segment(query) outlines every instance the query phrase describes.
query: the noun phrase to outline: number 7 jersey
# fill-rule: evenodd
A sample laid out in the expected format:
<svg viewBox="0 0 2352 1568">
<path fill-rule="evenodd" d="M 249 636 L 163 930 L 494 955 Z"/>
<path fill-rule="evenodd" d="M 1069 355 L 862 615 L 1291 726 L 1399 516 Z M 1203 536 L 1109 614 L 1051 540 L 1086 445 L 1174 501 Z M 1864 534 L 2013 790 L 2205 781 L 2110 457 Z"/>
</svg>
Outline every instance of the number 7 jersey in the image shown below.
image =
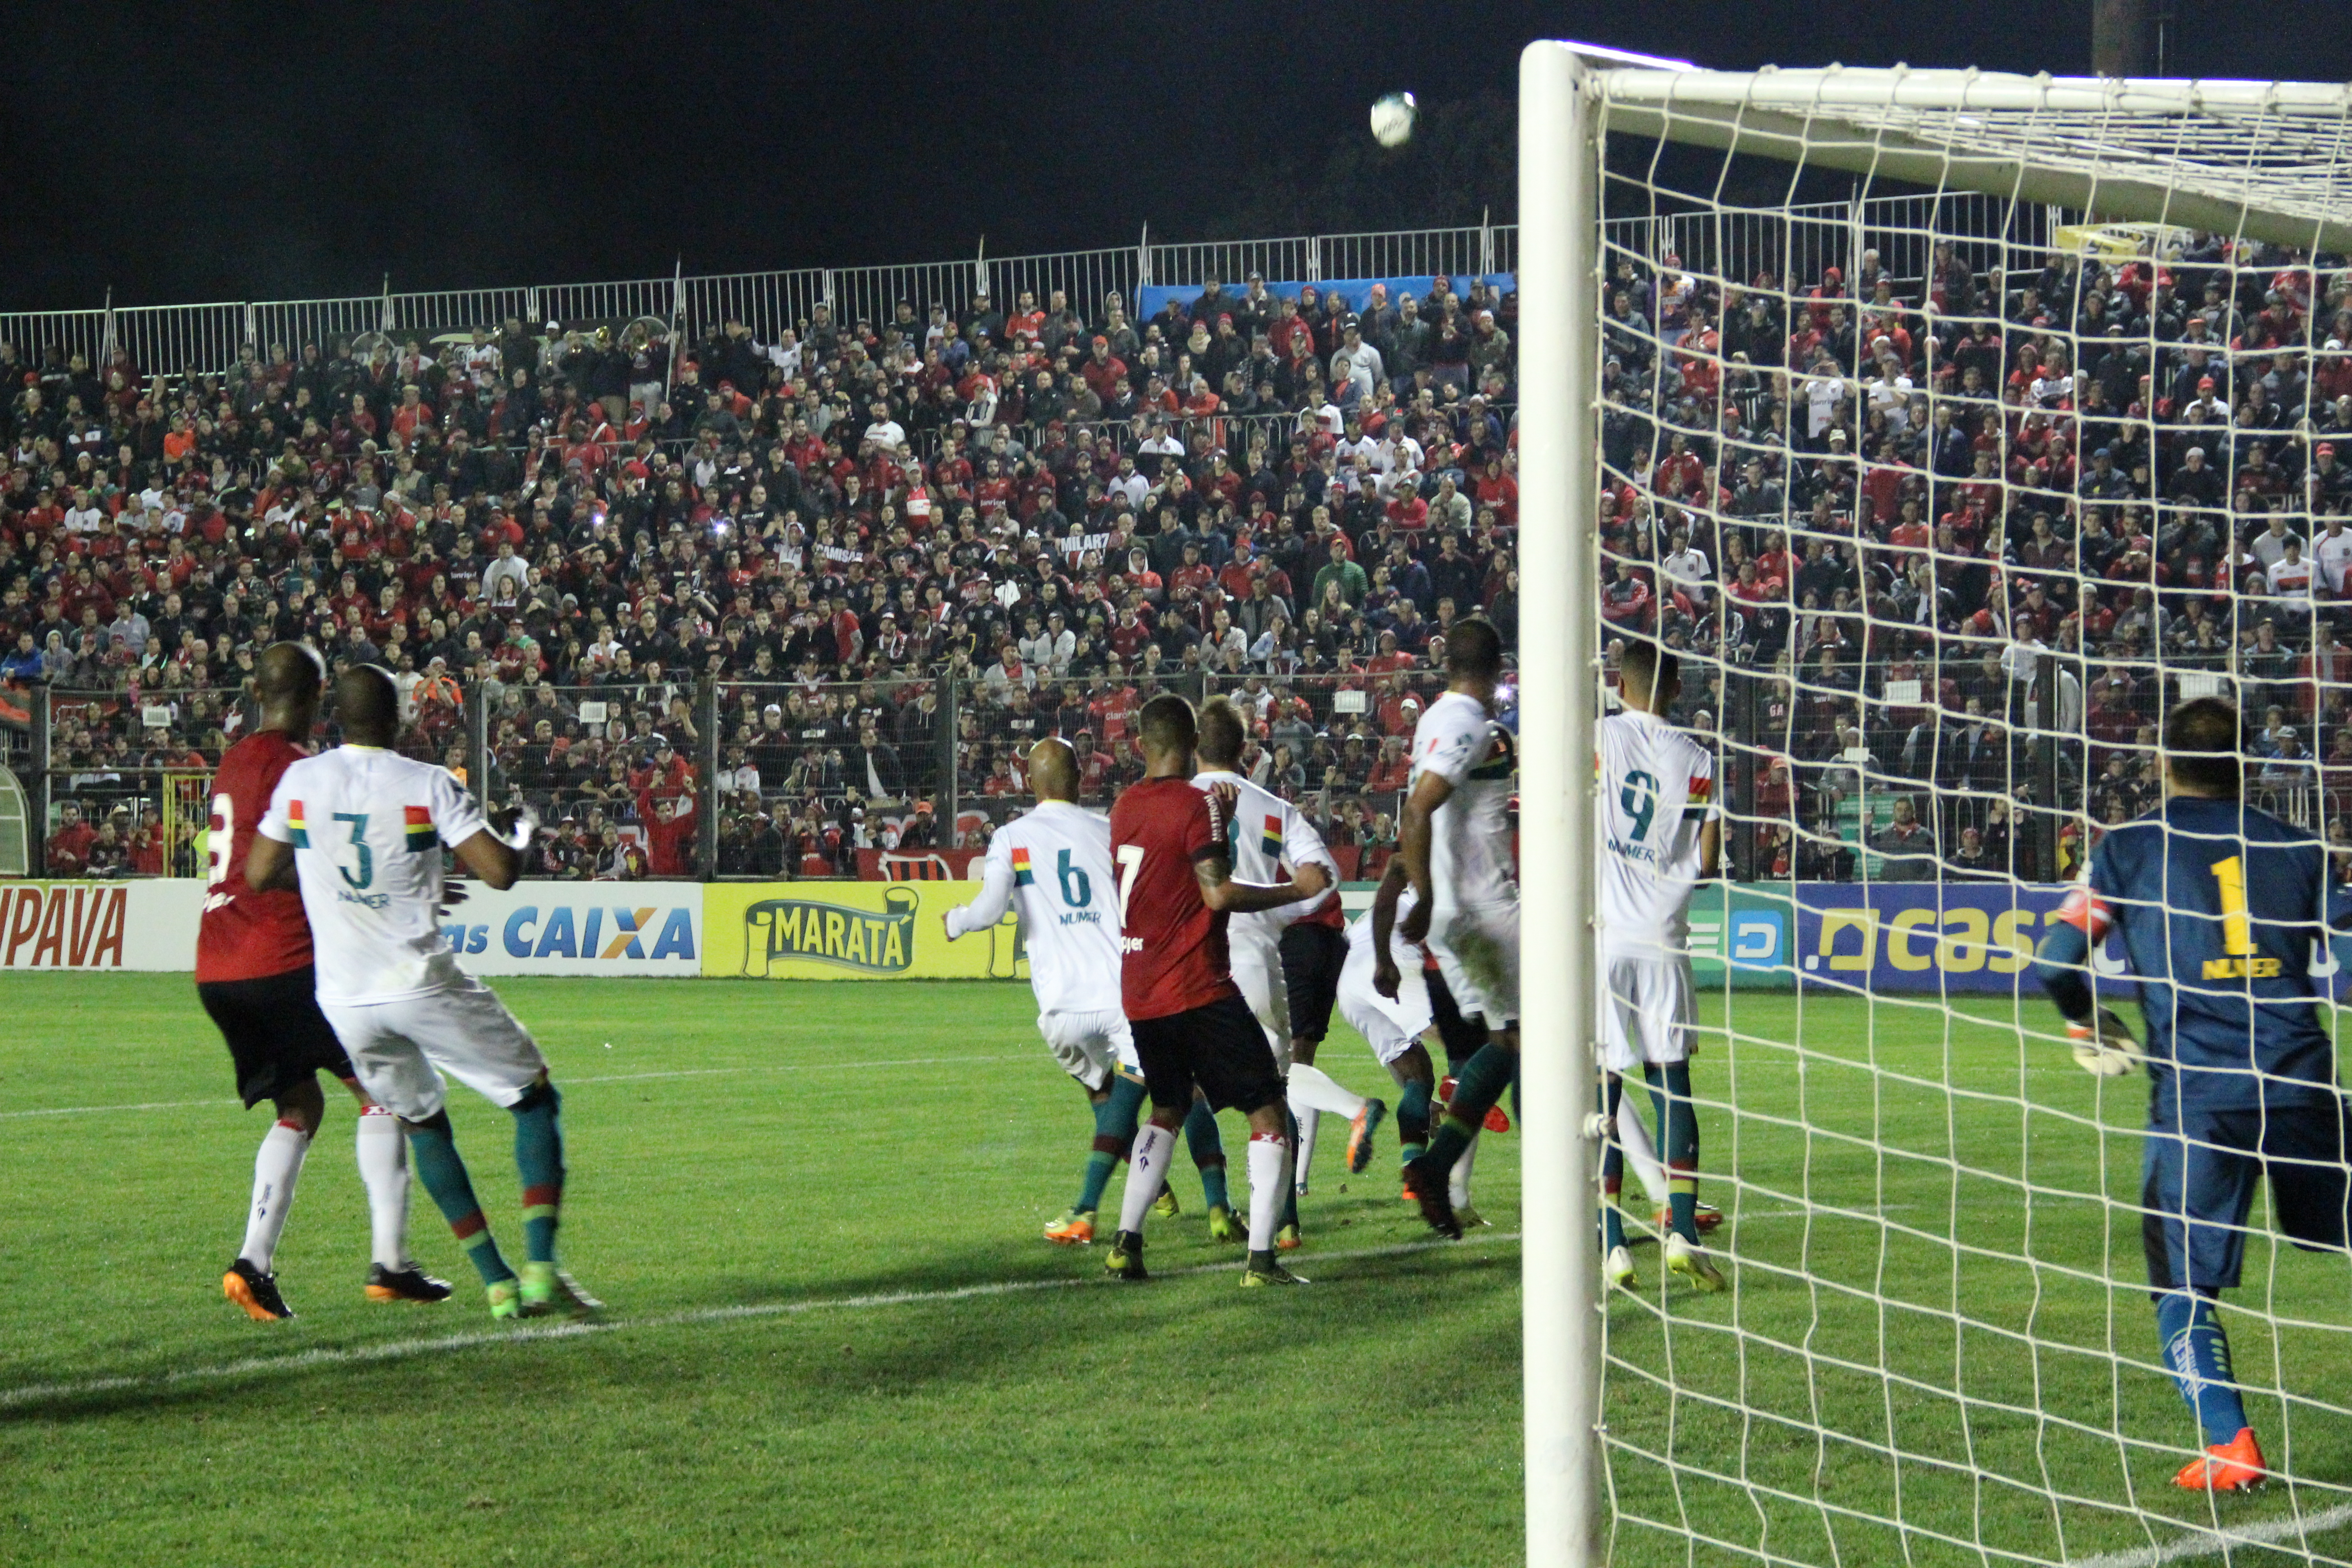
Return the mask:
<svg viewBox="0 0 2352 1568">
<path fill-rule="evenodd" d="M 447 770 L 374 748 L 347 745 L 291 763 L 280 777 L 259 832 L 292 847 L 316 953 L 317 996 L 320 1003 L 366 1004 L 396 1000 L 433 993 L 461 977 L 441 932 L 437 911 L 443 890 L 442 845 L 462 843 L 486 826 L 482 813 Z"/>
<path fill-rule="evenodd" d="M 1701 875 L 1700 830 L 1713 814 L 1713 757 L 1693 739 L 1647 712 L 1630 710 L 1608 716 L 1599 723 L 1598 763 L 1601 783 L 1599 898 L 1604 941 L 1632 941 L 1680 952 L 1688 946 L 1687 907 L 1692 888 Z"/>
</svg>

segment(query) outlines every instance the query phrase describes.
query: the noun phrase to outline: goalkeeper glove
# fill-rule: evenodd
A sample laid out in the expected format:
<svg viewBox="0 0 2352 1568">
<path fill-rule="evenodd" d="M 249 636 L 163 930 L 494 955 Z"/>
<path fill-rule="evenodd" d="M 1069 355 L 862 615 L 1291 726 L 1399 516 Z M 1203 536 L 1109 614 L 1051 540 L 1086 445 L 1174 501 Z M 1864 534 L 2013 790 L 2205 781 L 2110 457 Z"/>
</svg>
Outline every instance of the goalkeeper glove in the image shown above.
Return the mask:
<svg viewBox="0 0 2352 1568">
<path fill-rule="evenodd" d="M 2139 1067 L 2145 1058 L 2137 1040 L 2113 1011 L 2101 1006 L 2093 1020 L 2069 1023 L 2067 1033 L 2075 1062 L 2085 1071 L 2098 1077 L 2120 1076 Z"/>
</svg>

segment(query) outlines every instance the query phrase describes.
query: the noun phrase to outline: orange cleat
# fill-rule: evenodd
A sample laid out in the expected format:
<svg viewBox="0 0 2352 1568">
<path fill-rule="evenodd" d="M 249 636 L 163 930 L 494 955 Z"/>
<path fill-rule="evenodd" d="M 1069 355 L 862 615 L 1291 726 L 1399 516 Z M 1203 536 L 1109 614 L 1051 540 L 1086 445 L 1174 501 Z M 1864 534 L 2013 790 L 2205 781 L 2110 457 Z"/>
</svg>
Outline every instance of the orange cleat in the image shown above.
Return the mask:
<svg viewBox="0 0 2352 1568">
<path fill-rule="evenodd" d="M 1486 1131 L 1500 1134 L 1511 1132 L 1513 1123 L 1499 1102 L 1489 1107 L 1485 1114 L 1482 1125 Z M 1445 1115 L 1450 1110 L 1450 1103 L 1456 1087 L 1456 1079 L 1449 1075 L 1441 1080 L 1433 1102 L 1433 1127 L 1436 1117 Z"/>
<path fill-rule="evenodd" d="M 1096 1214 L 1092 1211 L 1072 1211 L 1046 1225 L 1044 1231 L 1045 1239 L 1060 1245 L 1076 1246 L 1090 1245 L 1094 1239 Z"/>
<path fill-rule="evenodd" d="M 1710 1232 L 1720 1226 L 1724 1215 L 1718 1206 L 1701 1202 L 1696 1205 L 1694 1219 L 1695 1228 L 1702 1234 Z M 1671 1228 L 1669 1208 L 1662 1206 L 1656 1209 L 1654 1215 L 1655 1227 L 1661 1235 Z"/>
<path fill-rule="evenodd" d="M 2174 1478 L 2174 1486 L 2192 1491 L 2228 1492 L 2250 1491 L 2261 1486 L 2266 1478 L 2266 1464 L 2252 1429 L 2242 1427 L 2230 1443 L 2209 1446 L 2204 1455 L 2185 1466 Z"/>
</svg>

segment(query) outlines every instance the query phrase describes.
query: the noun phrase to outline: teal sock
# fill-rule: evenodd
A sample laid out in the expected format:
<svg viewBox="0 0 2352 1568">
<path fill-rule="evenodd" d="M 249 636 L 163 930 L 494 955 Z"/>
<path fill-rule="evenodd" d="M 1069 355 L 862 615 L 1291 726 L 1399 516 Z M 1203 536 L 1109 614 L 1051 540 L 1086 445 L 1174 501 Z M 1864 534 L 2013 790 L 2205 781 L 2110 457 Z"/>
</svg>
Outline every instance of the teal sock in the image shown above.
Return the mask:
<svg viewBox="0 0 2352 1568">
<path fill-rule="evenodd" d="M 1425 1151 L 1431 1114 L 1431 1085 L 1416 1079 L 1409 1079 L 1402 1086 L 1395 1117 L 1401 1145 L 1400 1163 L 1409 1163 Z"/>
<path fill-rule="evenodd" d="M 1602 1212 L 1602 1244 L 1604 1251 L 1626 1246 L 1621 1203 L 1624 1153 L 1616 1131 L 1616 1119 L 1622 1093 L 1622 1079 L 1613 1073 L 1608 1075 L 1601 1094 L 1603 1125 L 1607 1128 L 1601 1168 L 1604 1191 Z"/>
<path fill-rule="evenodd" d="M 2234 1384 L 2228 1338 L 2215 1313 L 2213 1302 L 2181 1289 L 2166 1292 L 2156 1303 L 2165 1362 L 2183 1398 L 2196 1414 L 2206 1446 L 2227 1444 L 2248 1424 L 2241 1396 Z"/>
<path fill-rule="evenodd" d="M 1214 1113 L 1205 1100 L 1194 1100 L 1183 1125 L 1189 1150 L 1201 1175 L 1206 1205 L 1230 1207 L 1226 1181 L 1225 1161 Z"/>
<path fill-rule="evenodd" d="M 510 1109 L 515 1120 L 515 1156 L 523 1188 L 522 1200 L 527 1257 L 532 1262 L 553 1263 L 564 1175 L 559 1114 L 562 1096 L 551 1082 L 536 1086 Z"/>
<path fill-rule="evenodd" d="M 1449 1171 L 1483 1124 L 1485 1115 L 1512 1081 L 1517 1070 L 1517 1052 L 1490 1040 L 1460 1066 L 1447 1114 L 1431 1137 L 1425 1157 L 1442 1169 Z"/>
<path fill-rule="evenodd" d="M 1138 1130 L 1139 1108 L 1146 1091 L 1144 1086 L 1122 1076 L 1114 1074 L 1108 1099 L 1094 1105 L 1095 1137 L 1085 1169 L 1076 1210 L 1084 1214 L 1096 1211 L 1111 1173 L 1132 1145 Z"/>
<path fill-rule="evenodd" d="M 408 1125 L 409 1146 L 415 1173 L 453 1230 L 486 1284 L 495 1284 L 515 1278 L 491 1237 L 465 1166 L 455 1147 L 452 1130 L 445 1110 L 426 1123 Z"/>
<path fill-rule="evenodd" d="M 1696 1242 L 1696 1215 L 1697 1178 L 1698 1133 L 1687 1063 L 1647 1064 L 1644 1069 L 1663 1133 L 1661 1155 L 1669 1177 L 1669 1224 L 1674 1232 L 1690 1241 Z"/>
</svg>

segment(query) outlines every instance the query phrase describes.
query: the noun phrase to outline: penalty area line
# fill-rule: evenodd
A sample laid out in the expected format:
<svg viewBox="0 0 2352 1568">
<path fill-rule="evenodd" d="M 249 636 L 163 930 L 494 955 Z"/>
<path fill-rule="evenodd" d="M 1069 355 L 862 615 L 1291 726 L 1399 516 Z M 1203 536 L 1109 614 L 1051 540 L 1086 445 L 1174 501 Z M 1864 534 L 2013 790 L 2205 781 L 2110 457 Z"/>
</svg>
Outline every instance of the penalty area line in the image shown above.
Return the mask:
<svg viewBox="0 0 2352 1568">
<path fill-rule="evenodd" d="M 2162 1568 L 2168 1564 L 2220 1556 L 2243 1547 L 2267 1547 L 2306 1535 L 2323 1533 L 2352 1523 L 2352 1502 L 2346 1502 L 2310 1515 L 2296 1514 L 2268 1521 L 2229 1526 L 2217 1531 L 2170 1520 L 2190 1531 L 2168 1542 L 2070 1560 L 2068 1568 Z"/>
<path fill-rule="evenodd" d="M 768 1064 L 698 1069 L 671 1069 L 626 1074 L 565 1076 L 558 1086 L 754 1074 L 847 1071 L 1011 1062 L 1028 1059 L 1036 1053 L 1024 1052 L 987 1056 L 793 1064 Z M 27 1109 L 0 1111 L 0 1120 L 127 1112 L 194 1108 L 236 1108 L 237 1100 L 225 1097 L 177 1101 Z"/>
<path fill-rule="evenodd" d="M 826 1312 L 943 1303 L 1076 1289 L 1107 1289 L 1121 1283 L 1098 1271 L 1067 1278 L 983 1282 L 962 1287 L 698 1309 L 651 1316 L 467 1331 L 427 1339 L 398 1340 L 361 1346 L 317 1348 L 281 1355 L 255 1356 L 148 1375 L 115 1375 L 0 1390 L 0 1410 L 137 1390 L 158 1392 L 260 1374 L 407 1360 L 519 1342 L 575 1339 L 636 1330 L 689 1327 Z M 1434 1239 L 1321 1253 L 1304 1260 L 1310 1268 L 1324 1262 L 1405 1256 L 1466 1245 Z M 1153 1279 L 1165 1279 L 1237 1271 L 1232 1263 L 1203 1263 L 1160 1272 Z M 1516 1243 L 1517 1232 L 1478 1237 L 1478 1243 Z"/>
</svg>

